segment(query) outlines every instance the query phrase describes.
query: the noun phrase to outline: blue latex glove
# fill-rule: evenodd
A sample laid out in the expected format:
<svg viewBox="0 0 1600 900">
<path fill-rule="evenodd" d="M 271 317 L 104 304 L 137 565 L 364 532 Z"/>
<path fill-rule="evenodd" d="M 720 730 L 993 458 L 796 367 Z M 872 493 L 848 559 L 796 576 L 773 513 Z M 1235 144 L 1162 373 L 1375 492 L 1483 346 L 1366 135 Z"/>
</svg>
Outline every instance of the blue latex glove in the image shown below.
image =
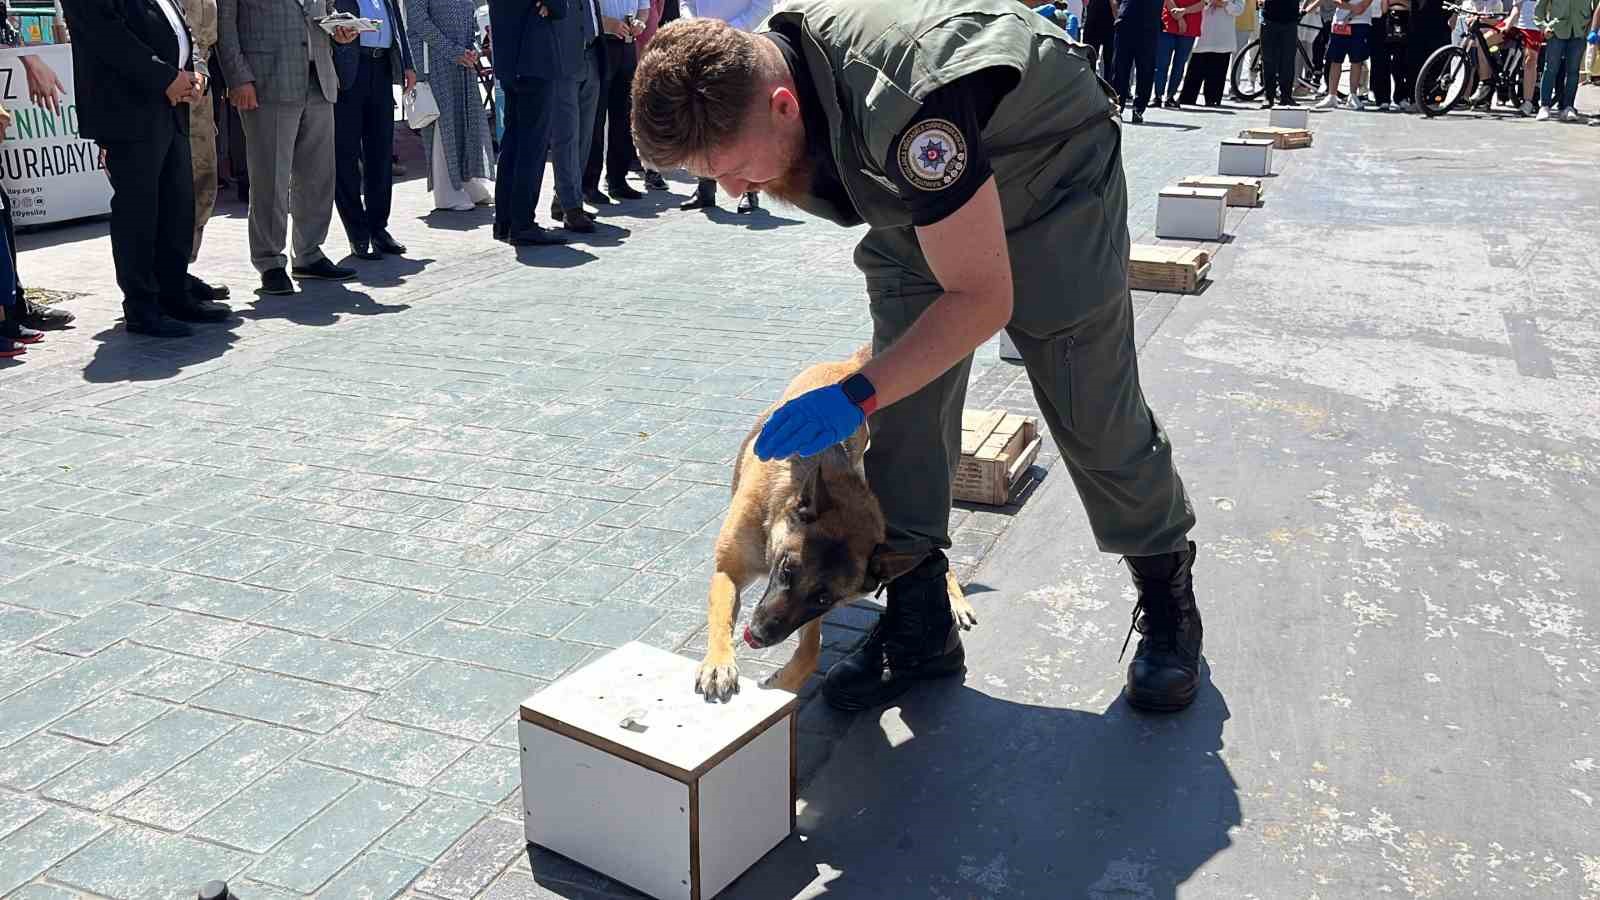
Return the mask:
<svg viewBox="0 0 1600 900">
<path fill-rule="evenodd" d="M 862 423 L 865 417 L 861 409 L 849 400 L 840 386 L 834 385 L 810 391 L 794 398 L 777 409 L 769 418 L 755 442 L 754 451 L 759 459 L 764 460 L 794 456 L 811 456 L 847 439 Z"/>
<path fill-rule="evenodd" d="M 1600 45 L 1600 30 L 1591 30 L 1587 37 L 1587 43 L 1594 45 Z"/>
</svg>

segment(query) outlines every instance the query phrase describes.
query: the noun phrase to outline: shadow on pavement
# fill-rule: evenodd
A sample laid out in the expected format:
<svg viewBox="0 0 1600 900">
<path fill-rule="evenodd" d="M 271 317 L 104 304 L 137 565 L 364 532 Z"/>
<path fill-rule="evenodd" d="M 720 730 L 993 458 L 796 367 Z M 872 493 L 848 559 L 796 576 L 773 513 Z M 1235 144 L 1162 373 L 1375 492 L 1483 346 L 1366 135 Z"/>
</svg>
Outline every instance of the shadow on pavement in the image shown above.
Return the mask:
<svg viewBox="0 0 1600 900">
<path fill-rule="evenodd" d="M 765 208 L 749 213 L 741 214 L 716 207 L 701 211 L 704 216 L 717 224 L 734 225 L 741 225 L 752 231 L 764 231 L 786 226 L 802 224 L 801 221 L 775 215 Z"/>
<path fill-rule="evenodd" d="M 188 366 L 212 360 L 224 354 L 240 338 L 231 329 L 237 324 L 237 319 L 226 323 L 194 325 L 194 333 L 191 337 L 166 339 L 130 334 L 121 326 L 105 329 L 92 337 L 98 344 L 93 357 L 84 369 L 84 380 L 91 383 L 114 383 L 128 381 L 154 381 L 172 377 Z"/>
<path fill-rule="evenodd" d="M 348 285 L 355 283 L 318 282 L 291 295 L 268 295 L 257 292 L 253 305 L 239 308 L 237 312 L 242 317 L 255 320 L 280 319 L 307 326 L 325 326 L 335 324 L 344 314 L 369 316 L 397 313 L 411 308 L 409 304 L 381 304 L 364 291 L 353 289 Z"/>
<path fill-rule="evenodd" d="M 437 260 L 430 258 L 419 259 L 401 256 L 385 256 L 383 260 L 362 260 L 348 254 L 343 258 L 336 261 L 339 265 L 356 269 L 359 273 L 356 283 L 366 287 L 395 287 L 405 284 L 408 278 L 419 274 Z"/>
</svg>

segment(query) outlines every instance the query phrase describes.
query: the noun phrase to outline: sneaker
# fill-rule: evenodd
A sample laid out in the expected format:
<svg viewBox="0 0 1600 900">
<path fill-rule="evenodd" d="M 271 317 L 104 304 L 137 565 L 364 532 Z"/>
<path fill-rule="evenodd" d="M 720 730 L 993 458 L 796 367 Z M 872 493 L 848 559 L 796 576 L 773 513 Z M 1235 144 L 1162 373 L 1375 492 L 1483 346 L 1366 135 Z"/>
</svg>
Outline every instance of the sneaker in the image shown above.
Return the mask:
<svg viewBox="0 0 1600 900">
<path fill-rule="evenodd" d="M 1530 101 L 1523 101 L 1518 108 L 1519 113 L 1523 116 L 1533 116 L 1535 113 L 1543 111 Z"/>
<path fill-rule="evenodd" d="M 58 329 L 66 327 L 75 320 L 75 315 L 64 310 L 44 306 L 22 297 L 20 308 L 20 320 L 23 325 L 37 329 Z"/>
<path fill-rule="evenodd" d="M 1562 112 L 1562 121 L 1569 123 L 1576 123 L 1581 121 L 1581 117 L 1573 107 L 1566 107 Z"/>
<path fill-rule="evenodd" d="M 1393 113 L 1397 113 L 1401 111 L 1398 104 L 1391 102 L 1392 103 L 1383 104 L 1381 108 L 1383 112 Z"/>
<path fill-rule="evenodd" d="M 1333 110 L 1339 106 L 1339 102 L 1335 94 L 1330 93 L 1312 107 L 1314 110 Z"/>
<path fill-rule="evenodd" d="M 1365 110 L 1365 103 L 1358 95 L 1352 95 L 1347 105 L 1348 109 L 1359 112 Z"/>
<path fill-rule="evenodd" d="M 1542 122 L 1547 121 L 1551 118 L 1552 112 L 1551 108 L 1547 107 L 1543 107 L 1538 110 L 1536 120 Z M 1530 114 L 1524 110 L 1523 114 L 1525 115 Z"/>
</svg>

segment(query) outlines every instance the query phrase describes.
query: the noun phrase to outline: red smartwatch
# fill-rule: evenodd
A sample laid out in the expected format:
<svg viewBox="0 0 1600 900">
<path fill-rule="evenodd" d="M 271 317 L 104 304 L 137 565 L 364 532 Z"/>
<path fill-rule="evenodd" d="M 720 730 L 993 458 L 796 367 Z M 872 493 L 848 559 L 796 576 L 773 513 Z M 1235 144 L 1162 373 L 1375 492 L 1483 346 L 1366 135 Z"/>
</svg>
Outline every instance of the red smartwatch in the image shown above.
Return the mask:
<svg viewBox="0 0 1600 900">
<path fill-rule="evenodd" d="M 864 415 L 870 415 L 876 410 L 878 403 L 875 386 L 863 375 L 859 372 L 840 382 L 840 387 L 848 400 L 862 410 Z"/>
</svg>

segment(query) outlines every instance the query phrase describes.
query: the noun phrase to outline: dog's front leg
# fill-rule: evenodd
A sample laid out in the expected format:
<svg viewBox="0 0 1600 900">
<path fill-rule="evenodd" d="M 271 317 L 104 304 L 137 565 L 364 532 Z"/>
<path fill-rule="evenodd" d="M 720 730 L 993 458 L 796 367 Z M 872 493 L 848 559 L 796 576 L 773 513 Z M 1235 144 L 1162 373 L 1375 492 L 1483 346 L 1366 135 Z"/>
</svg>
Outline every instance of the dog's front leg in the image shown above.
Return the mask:
<svg viewBox="0 0 1600 900">
<path fill-rule="evenodd" d="M 727 700 L 739 688 L 733 640 L 733 626 L 738 614 L 739 598 L 739 586 L 731 576 L 720 569 L 713 574 L 709 594 L 707 652 L 696 676 L 696 690 L 709 700 Z"/>
<path fill-rule="evenodd" d="M 764 686 L 772 686 L 797 694 L 810 676 L 816 671 L 819 658 L 821 641 L 820 630 L 822 621 L 819 617 L 803 625 L 799 633 L 798 645 L 792 657 L 780 671 L 772 675 L 764 682 Z"/>
</svg>

